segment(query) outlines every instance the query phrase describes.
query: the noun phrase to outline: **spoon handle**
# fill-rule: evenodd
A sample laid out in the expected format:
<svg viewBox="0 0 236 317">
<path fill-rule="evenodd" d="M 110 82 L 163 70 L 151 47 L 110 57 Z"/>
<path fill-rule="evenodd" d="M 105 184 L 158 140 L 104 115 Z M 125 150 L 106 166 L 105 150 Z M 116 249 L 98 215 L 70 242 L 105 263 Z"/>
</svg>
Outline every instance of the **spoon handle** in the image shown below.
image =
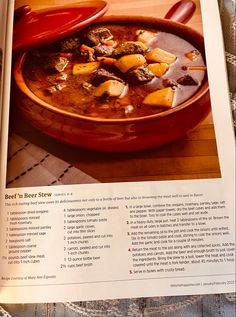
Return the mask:
<svg viewBox="0 0 236 317">
<path fill-rule="evenodd" d="M 22 6 L 18 8 L 14 11 L 14 20 L 15 22 L 21 18 L 22 17 L 30 13 L 31 11 L 31 7 L 29 5 L 26 5 Z"/>
<path fill-rule="evenodd" d="M 194 13 L 196 8 L 196 4 L 191 0 L 182 0 L 178 2 L 173 6 L 171 8 L 167 13 L 165 16 L 165 19 L 168 19 L 173 21 L 178 22 L 185 24 L 186 23 L 190 20 Z"/>
</svg>

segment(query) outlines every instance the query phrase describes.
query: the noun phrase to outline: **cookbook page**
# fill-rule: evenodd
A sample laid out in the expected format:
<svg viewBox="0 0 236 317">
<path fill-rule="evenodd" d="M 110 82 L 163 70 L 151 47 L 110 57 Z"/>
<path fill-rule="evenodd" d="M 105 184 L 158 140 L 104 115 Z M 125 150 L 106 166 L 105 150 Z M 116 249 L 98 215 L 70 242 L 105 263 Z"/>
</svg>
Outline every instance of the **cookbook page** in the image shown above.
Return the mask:
<svg viewBox="0 0 236 317">
<path fill-rule="evenodd" d="M 182 1 L 176 5 L 176 1 L 141 1 L 121 3 L 115 0 L 104 2 L 36 0 L 9 2 L 7 56 L 4 81 L 5 94 L 1 142 L 2 159 L 1 164 L 1 267 L 0 302 L 13 303 L 57 302 L 155 296 L 221 293 L 235 291 L 235 201 L 235 176 L 234 137 L 229 102 L 224 55 L 217 1 Z M 14 23 L 14 38 L 11 46 L 13 9 L 18 9 Z M 11 52 L 13 46 L 12 82 L 10 78 Z"/>
</svg>

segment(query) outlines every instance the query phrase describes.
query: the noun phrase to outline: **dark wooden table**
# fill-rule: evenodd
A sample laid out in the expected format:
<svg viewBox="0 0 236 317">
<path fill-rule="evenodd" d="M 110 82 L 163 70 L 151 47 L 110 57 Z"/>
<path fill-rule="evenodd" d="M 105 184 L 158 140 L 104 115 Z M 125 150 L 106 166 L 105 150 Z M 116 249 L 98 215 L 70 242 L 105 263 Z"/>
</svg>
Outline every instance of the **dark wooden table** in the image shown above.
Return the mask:
<svg viewBox="0 0 236 317">
<path fill-rule="evenodd" d="M 82 171 L 101 182 L 121 182 L 144 181 L 173 180 L 212 178 L 216 178 L 220 177 L 220 170 L 214 130 L 211 115 L 195 129 L 183 138 L 179 140 L 158 148 L 138 152 L 124 153 L 109 153 L 95 152 L 72 147 L 68 145 L 62 145 L 61 143 L 46 136 L 32 127 L 18 114 L 14 122 L 12 130 L 33 143 L 43 148 L 50 153 L 70 163 Z"/>
</svg>

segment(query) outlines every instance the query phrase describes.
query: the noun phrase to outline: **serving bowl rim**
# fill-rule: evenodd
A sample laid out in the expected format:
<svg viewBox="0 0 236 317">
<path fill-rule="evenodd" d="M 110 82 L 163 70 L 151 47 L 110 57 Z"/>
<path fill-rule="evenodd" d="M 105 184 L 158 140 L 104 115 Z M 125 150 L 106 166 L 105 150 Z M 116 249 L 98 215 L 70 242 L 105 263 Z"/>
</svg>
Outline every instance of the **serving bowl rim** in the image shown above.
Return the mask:
<svg viewBox="0 0 236 317">
<path fill-rule="evenodd" d="M 162 111 L 158 113 L 146 116 L 136 117 L 132 118 L 112 119 L 85 116 L 80 114 L 73 113 L 65 110 L 60 109 L 50 104 L 43 100 L 33 93 L 27 85 L 24 79 L 23 70 L 24 65 L 28 52 L 25 52 L 18 55 L 14 64 L 13 73 L 15 82 L 20 91 L 24 93 L 29 99 L 42 108 L 47 110 L 53 113 L 72 119 L 81 120 L 89 122 L 105 124 L 117 123 L 121 124 L 134 123 L 142 122 L 165 117 L 169 116 L 184 109 L 189 106 L 198 102 L 198 100 L 208 93 L 209 89 L 209 86 L 207 78 L 207 73 L 205 81 L 199 88 L 197 92 L 192 96 L 182 103 L 170 109 Z M 192 32 L 200 39 L 204 41 L 202 34 L 191 28 L 190 27 L 178 22 L 165 19 L 158 18 L 146 16 L 136 16 L 114 15 L 107 15 L 109 16 L 104 16 L 97 21 L 92 24 L 93 25 L 112 22 L 117 24 L 118 22 L 125 23 L 137 23 L 145 21 L 147 23 L 147 27 L 154 27 L 156 24 L 161 23 L 166 24 Z"/>
</svg>

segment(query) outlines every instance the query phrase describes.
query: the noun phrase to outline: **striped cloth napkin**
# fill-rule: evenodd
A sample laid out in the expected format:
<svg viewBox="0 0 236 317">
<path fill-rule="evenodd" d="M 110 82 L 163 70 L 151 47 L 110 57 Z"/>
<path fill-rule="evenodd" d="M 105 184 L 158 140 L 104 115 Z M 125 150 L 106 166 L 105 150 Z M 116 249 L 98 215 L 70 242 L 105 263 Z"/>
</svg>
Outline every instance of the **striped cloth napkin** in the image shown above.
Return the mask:
<svg viewBox="0 0 236 317">
<path fill-rule="evenodd" d="M 0 306 L 0 317 L 11 317 L 11 315 Z"/>
<path fill-rule="evenodd" d="M 16 134 L 12 134 L 9 138 L 8 160 L 7 167 L 7 179 L 6 184 L 8 188 L 13 187 L 40 186 L 48 186 L 52 185 L 93 183 L 98 182 L 97 180 L 88 175 L 64 161 L 56 157 L 35 145 L 29 142 Z"/>
</svg>

